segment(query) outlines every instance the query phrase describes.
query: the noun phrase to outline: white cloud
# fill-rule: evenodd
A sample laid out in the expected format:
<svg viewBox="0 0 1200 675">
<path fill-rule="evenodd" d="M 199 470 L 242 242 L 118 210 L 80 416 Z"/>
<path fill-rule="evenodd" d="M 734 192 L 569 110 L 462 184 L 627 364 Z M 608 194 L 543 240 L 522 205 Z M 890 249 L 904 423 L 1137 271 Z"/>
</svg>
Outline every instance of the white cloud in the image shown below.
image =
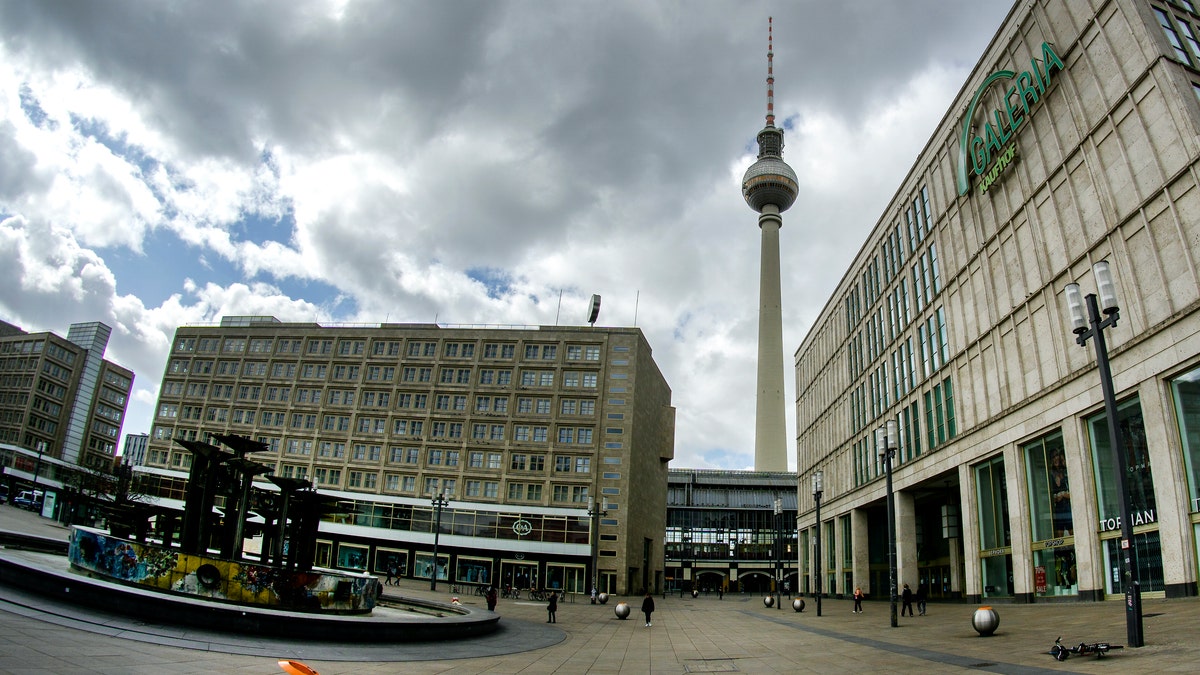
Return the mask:
<svg viewBox="0 0 1200 675">
<path fill-rule="evenodd" d="M 787 136 L 786 158 L 801 176 L 801 196 L 785 216 L 782 244 L 786 363 L 1007 9 L 990 3 L 740 3 L 646 3 L 396 2 L 315 0 L 272 7 L 219 1 L 171 6 L 120 4 L 86 15 L 52 3 L 0 6 L 0 316 L 32 330 L 65 330 L 70 322 L 102 320 L 116 328 L 108 356 L 139 373 L 124 431 L 147 431 L 172 332 L 180 324 L 216 322 L 224 314 L 271 314 L 285 320 L 521 324 L 581 323 L 589 294 L 604 295 L 600 325 L 640 325 L 673 390 L 678 416 L 675 465 L 746 468 L 752 461 L 759 249 L 757 220 L 738 190 L 763 118 L 766 15 L 775 12 L 777 113 L 799 123 Z"/>
</svg>

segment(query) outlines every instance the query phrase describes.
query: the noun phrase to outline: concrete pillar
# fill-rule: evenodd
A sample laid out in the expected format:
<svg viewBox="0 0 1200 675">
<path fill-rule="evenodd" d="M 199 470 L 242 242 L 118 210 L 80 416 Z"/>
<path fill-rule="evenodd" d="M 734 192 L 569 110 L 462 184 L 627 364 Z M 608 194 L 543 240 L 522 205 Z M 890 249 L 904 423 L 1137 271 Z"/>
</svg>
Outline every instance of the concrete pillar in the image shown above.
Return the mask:
<svg viewBox="0 0 1200 675">
<path fill-rule="evenodd" d="M 964 463 L 959 465 L 960 502 L 961 528 L 963 542 L 964 568 L 964 578 L 963 593 L 968 602 L 977 603 L 982 599 L 982 589 L 981 584 L 982 568 L 979 555 L 980 543 L 978 501 L 975 497 L 977 490 L 974 472 L 969 465 Z"/>
<path fill-rule="evenodd" d="M 918 559 L 918 548 L 916 530 L 915 499 L 913 493 L 901 490 L 895 490 L 896 519 L 897 593 L 901 594 L 904 584 L 908 583 L 914 592 L 919 582 Z"/>
<path fill-rule="evenodd" d="M 1005 468 L 1005 487 L 1008 497 L 1008 511 L 1007 515 L 1010 535 L 1010 552 L 1013 581 L 1014 599 L 1018 602 L 1032 602 L 1035 595 L 1035 586 L 1032 559 L 1032 533 L 1027 486 L 1024 477 L 1024 460 L 1021 448 L 1016 443 L 1007 445 L 1003 452 Z"/>
<path fill-rule="evenodd" d="M 852 583 L 862 588 L 865 593 L 871 593 L 869 571 L 870 567 L 869 546 L 869 527 L 866 509 L 859 508 L 851 510 L 852 552 L 853 578 Z M 848 595 L 853 594 L 854 586 L 843 591 Z"/>
</svg>

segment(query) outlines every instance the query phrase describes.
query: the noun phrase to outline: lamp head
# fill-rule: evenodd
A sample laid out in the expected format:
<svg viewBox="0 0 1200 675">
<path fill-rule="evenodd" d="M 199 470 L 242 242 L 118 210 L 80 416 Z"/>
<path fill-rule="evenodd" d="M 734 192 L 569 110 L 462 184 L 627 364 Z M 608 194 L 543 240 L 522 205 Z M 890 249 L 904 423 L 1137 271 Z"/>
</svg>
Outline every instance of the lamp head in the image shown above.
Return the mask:
<svg viewBox="0 0 1200 675">
<path fill-rule="evenodd" d="M 1067 307 L 1068 316 L 1071 322 L 1072 328 L 1072 332 L 1076 334 L 1081 334 L 1087 332 L 1087 319 L 1084 311 L 1082 294 L 1078 283 L 1071 283 L 1066 286 L 1064 290 L 1064 295 Z"/>
<path fill-rule="evenodd" d="M 1101 309 L 1106 315 L 1110 315 L 1118 311 L 1115 285 L 1108 261 L 1099 261 L 1093 265 L 1093 273 L 1097 286 L 1097 292 Z"/>
<path fill-rule="evenodd" d="M 812 478 L 812 489 L 814 495 L 818 495 L 823 492 L 823 471 L 818 470 L 813 473 Z"/>
</svg>

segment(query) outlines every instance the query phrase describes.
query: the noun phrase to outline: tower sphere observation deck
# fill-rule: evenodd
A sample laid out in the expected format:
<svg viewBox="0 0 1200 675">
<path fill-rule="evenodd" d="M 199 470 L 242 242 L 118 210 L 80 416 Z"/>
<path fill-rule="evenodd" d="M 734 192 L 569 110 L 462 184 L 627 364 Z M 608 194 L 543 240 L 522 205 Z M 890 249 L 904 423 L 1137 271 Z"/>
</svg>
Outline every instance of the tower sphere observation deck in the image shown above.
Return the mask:
<svg viewBox="0 0 1200 675">
<path fill-rule="evenodd" d="M 766 205 L 775 205 L 779 213 L 785 212 L 795 201 L 798 193 L 798 181 L 795 172 L 779 155 L 772 156 L 760 151 L 759 159 L 747 169 L 742 182 L 742 193 L 748 205 L 757 212 L 762 213 Z M 763 135 L 771 132 L 778 133 L 778 146 L 782 148 L 782 131 L 772 128 L 762 130 L 759 135 L 760 148 L 765 148 Z"/>
<path fill-rule="evenodd" d="M 767 113 L 765 126 L 757 135 L 759 150 L 757 161 L 749 167 L 744 175 L 742 185 L 743 196 L 750 207 L 762 215 L 766 206 L 775 206 L 773 212 L 777 215 L 788 209 L 796 200 L 798 193 L 798 182 L 796 174 L 783 159 L 784 132 L 774 125 L 773 94 L 773 41 L 769 27 L 767 94 Z"/>
</svg>

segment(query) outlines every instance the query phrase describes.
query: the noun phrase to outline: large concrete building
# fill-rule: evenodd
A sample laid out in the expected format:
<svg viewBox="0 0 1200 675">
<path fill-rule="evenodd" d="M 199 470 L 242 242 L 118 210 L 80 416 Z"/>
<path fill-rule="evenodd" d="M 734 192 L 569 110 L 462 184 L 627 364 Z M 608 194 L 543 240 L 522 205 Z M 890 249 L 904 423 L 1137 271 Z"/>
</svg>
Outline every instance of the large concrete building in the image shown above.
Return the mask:
<svg viewBox="0 0 1200 675">
<path fill-rule="evenodd" d="M 105 359 L 104 355 L 111 329 L 105 324 L 96 322 L 72 324 L 65 338 L 51 332 L 28 333 L 10 324 L 0 322 L 0 459 L 8 478 L 23 481 L 36 481 L 50 491 L 63 487 L 60 472 L 75 467 L 104 470 L 111 470 L 134 376 L 133 372 Z"/>
<path fill-rule="evenodd" d="M 354 515 L 329 517 L 322 525 L 316 564 L 383 573 L 394 565 L 403 576 L 429 579 L 434 568 L 443 581 L 471 584 L 495 583 L 586 593 L 596 570 L 600 590 L 623 593 L 662 588 L 667 463 L 673 456 L 674 420 L 671 392 L 640 329 L 575 327 L 457 328 L 422 323 L 335 327 L 280 322 L 270 317 L 226 317 L 219 326 L 188 326 L 177 329 L 162 384 L 142 473 L 161 478 L 160 494 L 176 494 L 192 455 L 172 439 L 206 440 L 209 433 L 236 434 L 265 443 L 269 451 L 251 456 L 280 476 L 312 480 L 321 493 L 338 498 Z M 435 510 L 430 496 L 445 494 L 447 507 Z"/>
<path fill-rule="evenodd" d="M 888 546 L 884 471 L 876 450 L 876 432 L 890 420 L 900 429 L 895 469 L 898 581 L 928 584 L 932 594 L 1019 601 L 1116 598 L 1125 590 L 1120 550 L 1121 476 L 1128 487 L 1138 577 L 1144 597 L 1196 595 L 1200 523 L 1200 41 L 1200 13 L 1186 0 L 1037 0 L 1015 4 L 795 354 L 800 528 L 820 528 L 836 557 L 825 566 L 824 588 L 843 595 L 857 583 L 877 595 L 887 593 Z M 1107 337 L 1117 404 L 1117 432 L 1127 452 L 1122 466 L 1113 460 L 1094 343 L 1078 344 L 1062 298 L 1069 283 L 1097 291 L 1091 268 L 1107 260 L 1116 280 L 1119 321 L 1102 332 Z M 816 525 L 808 475 L 825 471 L 822 523 Z M 806 581 L 814 567 L 805 555 Z"/>
</svg>

